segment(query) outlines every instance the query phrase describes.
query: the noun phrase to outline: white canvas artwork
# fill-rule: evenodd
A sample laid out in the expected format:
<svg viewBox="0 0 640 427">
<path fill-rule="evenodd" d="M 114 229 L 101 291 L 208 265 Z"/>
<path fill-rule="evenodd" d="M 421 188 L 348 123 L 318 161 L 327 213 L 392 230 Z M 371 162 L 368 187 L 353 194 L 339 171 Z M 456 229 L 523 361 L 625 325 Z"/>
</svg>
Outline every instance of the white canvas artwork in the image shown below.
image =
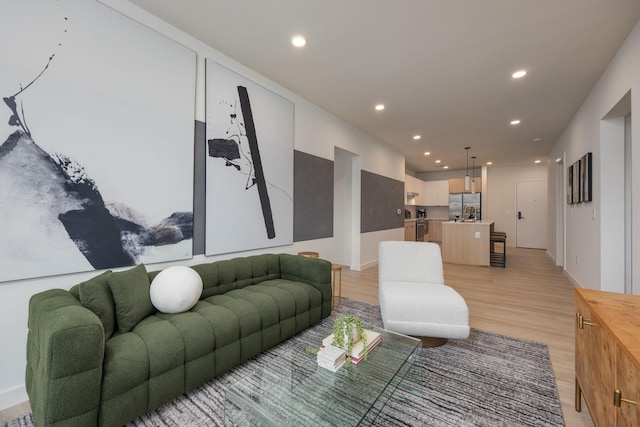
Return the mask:
<svg viewBox="0 0 640 427">
<path fill-rule="evenodd" d="M 205 250 L 207 255 L 227 253 L 292 244 L 293 238 L 293 127 L 294 107 L 292 102 L 237 74 L 207 58 L 206 63 L 206 226 Z"/>
<path fill-rule="evenodd" d="M 0 281 L 4 281 L 188 258 L 192 257 L 193 207 L 193 166 L 195 75 L 196 58 L 194 52 L 95 0 L 6 0 L 0 15 L 0 98 L 0 195 Z"/>
</svg>

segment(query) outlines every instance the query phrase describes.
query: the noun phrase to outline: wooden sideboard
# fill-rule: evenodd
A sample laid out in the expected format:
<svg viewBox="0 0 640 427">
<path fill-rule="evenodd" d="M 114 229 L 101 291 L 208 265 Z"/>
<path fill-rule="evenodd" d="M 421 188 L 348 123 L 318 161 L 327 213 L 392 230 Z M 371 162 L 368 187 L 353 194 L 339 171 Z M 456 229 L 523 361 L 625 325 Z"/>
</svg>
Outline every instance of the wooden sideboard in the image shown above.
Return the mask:
<svg viewBox="0 0 640 427">
<path fill-rule="evenodd" d="M 576 289 L 575 304 L 576 315 L 575 336 L 576 410 L 581 411 L 581 396 L 584 398 L 596 426 L 602 427 L 617 426 L 640 426 L 640 296 L 583 289 Z"/>
</svg>

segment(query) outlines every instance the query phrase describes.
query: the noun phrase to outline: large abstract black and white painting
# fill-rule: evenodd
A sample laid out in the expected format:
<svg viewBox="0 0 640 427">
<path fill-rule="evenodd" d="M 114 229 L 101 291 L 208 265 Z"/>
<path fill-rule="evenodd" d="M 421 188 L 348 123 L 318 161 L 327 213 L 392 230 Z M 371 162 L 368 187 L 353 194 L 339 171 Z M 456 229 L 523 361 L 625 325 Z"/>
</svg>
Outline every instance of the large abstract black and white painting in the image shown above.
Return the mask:
<svg viewBox="0 0 640 427">
<path fill-rule="evenodd" d="M 206 59 L 206 133 L 207 137 L 206 184 L 206 232 L 205 253 L 211 255 L 292 244 L 293 236 L 293 124 L 294 108 L 292 102 L 237 74 L 211 60 Z"/>
<path fill-rule="evenodd" d="M 4 281 L 189 258 L 192 254 L 193 206 L 193 150 L 196 53 L 94 0 L 8 0 L 3 2 L 0 26 L 0 141 L 0 281 Z"/>
</svg>

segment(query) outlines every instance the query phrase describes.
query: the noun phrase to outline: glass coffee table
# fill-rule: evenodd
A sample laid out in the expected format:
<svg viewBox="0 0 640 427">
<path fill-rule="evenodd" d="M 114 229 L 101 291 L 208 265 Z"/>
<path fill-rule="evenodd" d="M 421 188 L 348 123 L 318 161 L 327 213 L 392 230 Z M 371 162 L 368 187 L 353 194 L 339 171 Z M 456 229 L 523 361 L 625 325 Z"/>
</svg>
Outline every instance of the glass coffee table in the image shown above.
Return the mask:
<svg viewBox="0 0 640 427">
<path fill-rule="evenodd" d="M 318 366 L 315 355 L 307 353 L 304 348 L 297 349 L 297 354 L 288 359 L 292 361 L 285 369 L 260 369 L 231 386 L 226 393 L 225 420 L 227 425 L 240 426 L 264 425 L 269 426 L 314 426 L 331 425 L 350 426 L 371 425 L 386 402 L 411 367 L 415 350 L 421 346 L 420 340 L 378 328 L 369 328 L 382 333 L 382 342 L 360 363 L 342 367 L 335 373 Z"/>
</svg>

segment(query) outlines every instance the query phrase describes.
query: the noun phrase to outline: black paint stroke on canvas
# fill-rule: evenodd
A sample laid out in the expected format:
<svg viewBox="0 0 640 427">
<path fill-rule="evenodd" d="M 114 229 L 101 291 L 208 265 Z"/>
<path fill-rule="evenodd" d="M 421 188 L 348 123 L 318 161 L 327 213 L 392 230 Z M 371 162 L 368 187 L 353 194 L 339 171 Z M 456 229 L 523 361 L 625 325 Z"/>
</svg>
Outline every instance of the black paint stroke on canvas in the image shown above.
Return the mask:
<svg viewBox="0 0 640 427">
<path fill-rule="evenodd" d="M 238 86 L 238 90 L 240 102 L 245 124 L 246 134 L 249 142 L 249 146 L 253 162 L 257 186 L 266 229 L 268 238 L 271 239 L 275 238 L 275 232 L 272 212 L 261 160 L 256 132 L 248 93 L 246 87 Z"/>
<path fill-rule="evenodd" d="M 245 190 L 256 184 L 260 201 L 267 235 L 268 239 L 274 239 L 276 235 L 268 190 L 260 154 L 258 140 L 247 88 L 243 86 L 237 86 L 241 111 L 244 121 L 239 123 L 236 110 L 230 114 L 231 123 L 238 126 L 239 132 L 231 135 L 227 138 L 216 138 L 208 140 L 208 156 L 225 159 L 225 166 L 232 167 L 241 172 L 245 163 L 248 165 L 249 170 L 244 172 L 249 176 Z M 250 156 L 242 151 L 241 142 L 241 137 L 247 137 Z"/>
<path fill-rule="evenodd" d="M 43 69 L 27 85 L 20 84 L 19 91 L 2 99 L 11 112 L 8 124 L 17 128 L 0 147 L 0 168 L 9 171 L 11 176 L 23 180 L 23 187 L 32 185 L 30 194 L 38 195 L 42 189 L 33 187 L 33 182 L 52 182 L 56 192 L 48 195 L 53 200 L 50 212 L 58 212 L 66 206 L 72 205 L 77 207 L 58 214 L 58 219 L 71 239 L 93 268 L 100 269 L 135 265 L 139 255 L 144 252 L 144 247 L 174 244 L 193 237 L 193 214 L 189 212 L 175 212 L 155 226 L 149 226 L 139 217 L 130 214 L 131 210 L 122 206 L 106 205 L 95 183 L 80 164 L 64 154 L 49 154 L 35 143 L 26 121 L 25 107 L 21 101 L 18 105 L 18 97 L 44 76 L 56 54 L 52 53 Z M 66 25 L 69 20 L 64 16 L 65 24 L 64 33 L 68 32 Z M 24 164 L 24 158 L 31 159 L 32 164 Z M 2 209 L 11 209 L 11 206 L 4 205 Z M 43 236 L 41 241 L 46 242 L 48 236 Z M 60 41 L 57 46 L 63 46 Z"/>
<path fill-rule="evenodd" d="M 78 205 L 79 209 L 72 209 L 58 215 L 59 220 L 78 249 L 95 269 L 103 269 L 137 264 L 137 257 L 143 253 L 145 247 L 173 244 L 193 237 L 193 216 L 191 212 L 175 212 L 155 226 L 146 225 L 143 219 L 120 214 L 129 211 L 124 207 L 116 208 L 112 205 L 106 205 L 94 181 L 88 177 L 80 165 L 65 155 L 58 154 L 51 156 L 41 148 L 21 129 L 12 134 L 0 147 L 0 167 L 14 170 L 13 176 L 22 176 L 34 182 L 44 179 L 61 183 L 56 202 L 52 209 L 71 203 Z M 26 156 L 26 152 L 31 159 L 36 158 L 40 165 L 24 165 L 14 160 Z M 32 175 L 38 171 L 45 171 L 46 176 L 38 177 Z M 29 174 L 24 173 L 25 166 L 31 170 Z M 38 189 L 33 190 L 37 195 Z"/>
</svg>

